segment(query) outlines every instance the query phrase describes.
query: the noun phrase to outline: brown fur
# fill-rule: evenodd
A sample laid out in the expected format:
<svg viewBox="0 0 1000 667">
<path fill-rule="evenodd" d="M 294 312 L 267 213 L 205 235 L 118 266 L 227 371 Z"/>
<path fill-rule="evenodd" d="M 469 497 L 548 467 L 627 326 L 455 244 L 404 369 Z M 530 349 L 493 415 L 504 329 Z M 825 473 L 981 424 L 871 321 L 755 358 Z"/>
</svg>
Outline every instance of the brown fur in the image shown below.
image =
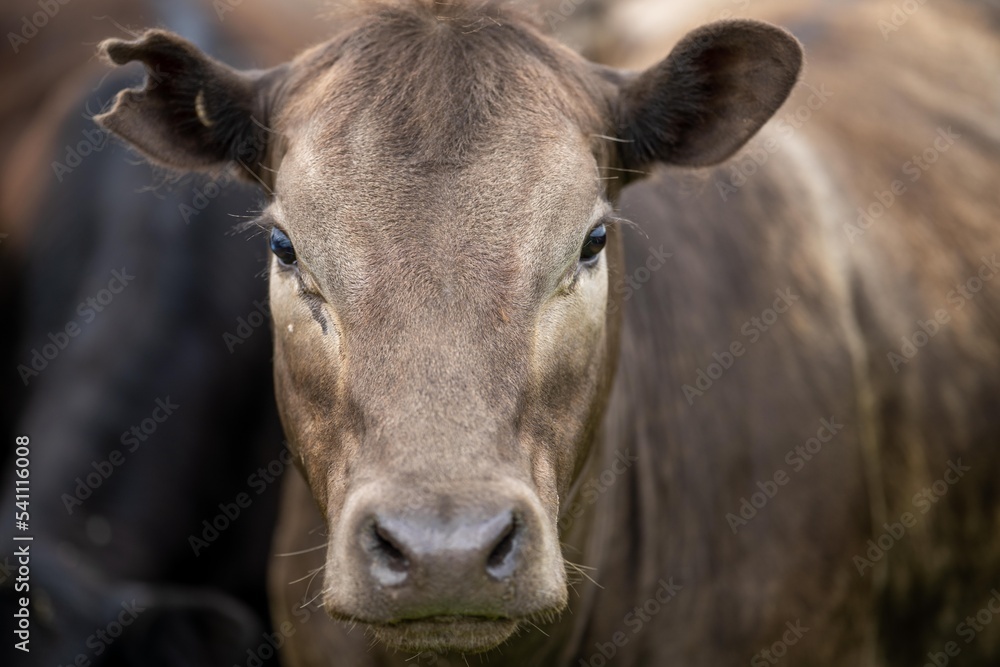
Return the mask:
<svg viewBox="0 0 1000 667">
<path fill-rule="evenodd" d="M 954 36 L 884 43 L 875 27 L 884 5 L 802 19 L 813 57 L 806 81 L 835 91 L 806 126 L 790 134 L 777 122 L 750 143 L 747 154 L 773 140 L 777 147 L 747 183 L 722 199 L 716 189 L 733 167 L 703 172 L 701 192 L 674 167 L 624 189 L 621 208 L 645 233 L 615 228 L 598 273 L 575 273 L 575 255 L 602 195 L 612 196 L 650 162 L 695 166 L 714 163 L 738 149 L 781 103 L 800 63 L 779 31 L 752 23 L 718 24 L 695 34 L 674 57 L 638 76 L 589 65 L 539 33 L 535 24 L 495 4 L 390 3 L 358 11 L 333 40 L 302 55 L 266 89 L 275 138 L 257 175 L 277 171 L 267 222 L 287 230 L 298 251 L 299 270 L 272 267 L 271 295 L 276 331 L 275 373 L 285 426 L 309 485 L 291 483 L 279 545 L 293 552 L 325 539 L 329 549 L 282 560 L 275 571 L 276 618 L 297 631 L 286 652 L 292 664 L 402 665 L 409 656 L 387 651 L 304 607 L 320 593 L 334 617 L 373 622 L 378 639 L 411 649 L 488 648 L 499 637 L 455 624 L 453 634 L 401 638 L 385 625 L 393 604 L 371 585 L 354 547 L 356 519 L 372 508 L 397 507 L 415 517 L 517 497 L 538 540 L 524 547 L 524 569 L 504 613 L 523 620 L 520 634 L 483 659 L 497 665 L 587 665 L 622 632 L 614 664 L 751 665 L 797 621 L 809 629 L 783 664 L 911 664 L 955 639 L 956 623 L 986 602 L 996 578 L 996 499 L 993 487 L 1000 286 L 988 285 L 897 375 L 886 358 L 972 272 L 998 236 L 996 101 L 974 95 L 1000 61 L 995 44 L 961 9 L 922 8 L 906 30 L 946 21 Z M 934 135 L 937 125 L 954 125 L 964 137 L 854 244 L 844 228 Z M 874 568 L 859 576 L 854 558 L 957 458 L 973 468 Z M 787 453 L 816 435 L 823 418 L 844 426 L 750 523 L 734 533 L 726 518 L 788 462 Z M 557 620 L 562 574 L 553 570 L 555 527 L 566 558 L 593 567 L 601 588 L 582 582 Z M 702 396 L 684 392 L 735 340 L 747 348 Z M 787 289 L 797 297 L 786 313 L 749 345 L 743 329 Z M 636 631 L 627 620 L 671 578 L 682 590 Z M 595 499 L 587 502 L 587 482 L 610 468 L 625 448 L 638 458 Z M 968 664 L 992 664 L 1000 635 L 987 629 L 961 651 Z M 660 247 L 674 254 L 637 289 L 623 282 Z M 956 81 L 944 63 L 948 47 L 976 53 Z M 104 123 L 143 122 L 139 105 L 114 109 Z M 193 113 L 197 78 L 167 102 Z M 462 664 L 446 652 L 421 654 L 416 664 Z M 233 139 L 217 127 L 210 138 L 225 157 Z M 198 156 L 158 154 L 159 160 L 199 167 Z M 745 36 L 719 51 L 697 49 L 741 32 Z M 794 114 L 813 92 L 803 88 L 786 108 Z M 286 585 L 311 570 L 325 581 Z M 843 46 L 862 27 L 875 32 Z M 442 585 L 439 594 L 474 595 Z M 321 514 L 305 513 L 312 497 Z M 582 502 L 583 516 L 566 518 Z"/>
</svg>

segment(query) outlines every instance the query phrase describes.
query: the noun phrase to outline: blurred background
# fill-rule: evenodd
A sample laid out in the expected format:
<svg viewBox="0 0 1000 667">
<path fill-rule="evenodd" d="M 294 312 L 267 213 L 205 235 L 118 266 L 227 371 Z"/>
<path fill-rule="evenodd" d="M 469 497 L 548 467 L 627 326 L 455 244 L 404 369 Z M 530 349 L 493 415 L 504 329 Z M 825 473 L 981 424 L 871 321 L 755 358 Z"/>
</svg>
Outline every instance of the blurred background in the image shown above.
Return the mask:
<svg viewBox="0 0 1000 667">
<path fill-rule="evenodd" d="M 5 43 L 0 51 L 0 279 L 2 386 L 0 397 L 0 467 L 4 486 L 0 504 L 0 592 L 5 620 L 16 597 L 17 564 L 12 549 L 14 437 L 29 435 L 32 628 L 30 655 L 14 652 L 8 639 L 0 645 L 0 665 L 219 665 L 245 662 L 247 648 L 268 631 L 266 571 L 283 472 L 282 437 L 273 403 L 263 240 L 232 229 L 261 205 L 260 194 L 225 177 L 174 176 L 155 169 L 91 122 L 119 90 L 142 81 L 137 65 L 111 70 L 95 58 L 96 44 L 107 37 L 128 38 L 145 27 L 162 27 L 177 32 L 211 55 L 240 68 L 270 67 L 332 34 L 330 6 L 311 0 L 6 0 L 1 9 Z M 547 0 L 539 3 L 544 19 L 564 41 L 599 63 L 639 69 L 663 57 L 682 32 L 712 20 L 731 17 L 765 17 L 790 28 L 806 44 L 854 0 Z M 1000 0 L 972 3 L 1000 29 Z M 115 642 L 94 633 L 117 624 L 129 629 Z"/>
</svg>

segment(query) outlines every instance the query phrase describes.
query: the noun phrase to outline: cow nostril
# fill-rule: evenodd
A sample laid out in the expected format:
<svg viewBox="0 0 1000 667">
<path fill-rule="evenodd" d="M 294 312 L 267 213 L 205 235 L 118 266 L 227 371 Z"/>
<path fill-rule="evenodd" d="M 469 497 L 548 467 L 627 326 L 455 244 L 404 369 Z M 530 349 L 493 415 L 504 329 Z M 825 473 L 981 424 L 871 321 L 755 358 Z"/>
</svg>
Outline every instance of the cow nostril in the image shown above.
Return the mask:
<svg viewBox="0 0 1000 667">
<path fill-rule="evenodd" d="M 509 524 L 500 537 L 487 559 L 487 572 L 493 577 L 499 579 L 508 577 L 513 573 L 515 562 L 514 554 L 518 531 L 518 521 L 512 516 Z"/>
<path fill-rule="evenodd" d="M 388 568 L 398 573 L 405 573 L 409 567 L 409 561 L 390 532 L 376 522 L 372 528 L 371 534 L 373 538 L 371 550 Z"/>
</svg>

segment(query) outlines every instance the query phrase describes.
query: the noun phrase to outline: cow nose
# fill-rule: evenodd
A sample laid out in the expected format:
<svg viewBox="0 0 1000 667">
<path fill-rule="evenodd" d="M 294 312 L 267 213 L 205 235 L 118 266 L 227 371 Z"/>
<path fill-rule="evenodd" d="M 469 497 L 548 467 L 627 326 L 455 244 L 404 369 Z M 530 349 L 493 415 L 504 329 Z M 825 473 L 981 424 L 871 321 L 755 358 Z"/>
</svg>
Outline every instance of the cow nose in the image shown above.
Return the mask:
<svg viewBox="0 0 1000 667">
<path fill-rule="evenodd" d="M 371 574 L 376 584 L 388 587 L 402 587 L 446 589 L 449 582 L 461 582 L 466 586 L 482 583 L 500 582 L 512 576 L 516 568 L 521 530 L 515 511 L 507 509 L 485 516 L 465 516 L 446 521 L 434 516 L 396 516 L 384 513 L 375 515 L 367 525 L 362 540 L 371 564 Z"/>
<path fill-rule="evenodd" d="M 563 608 L 566 603 L 565 567 L 555 526 L 536 495 L 518 480 L 506 479 L 499 481 L 464 480 L 447 487 L 407 486 L 405 482 L 362 484 L 348 495 L 330 536 L 325 575 L 324 605 L 334 618 L 363 620 L 375 627 L 397 627 L 402 632 L 465 632 L 468 623 L 499 622 Z"/>
</svg>

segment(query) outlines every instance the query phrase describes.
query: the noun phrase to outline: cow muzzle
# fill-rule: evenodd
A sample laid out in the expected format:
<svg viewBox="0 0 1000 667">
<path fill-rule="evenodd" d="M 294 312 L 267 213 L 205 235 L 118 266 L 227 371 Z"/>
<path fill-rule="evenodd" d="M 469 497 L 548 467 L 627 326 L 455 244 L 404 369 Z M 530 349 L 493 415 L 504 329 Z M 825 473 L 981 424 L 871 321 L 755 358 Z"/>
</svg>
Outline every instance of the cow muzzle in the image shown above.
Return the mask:
<svg viewBox="0 0 1000 667">
<path fill-rule="evenodd" d="M 332 533 L 326 570 L 327 582 L 325 605 L 332 617 L 369 624 L 381 641 L 397 649 L 480 652 L 497 646 L 513 634 L 520 622 L 561 611 L 567 601 L 565 573 L 554 521 L 549 519 L 536 495 L 525 485 L 513 482 L 463 483 L 460 490 L 428 489 L 414 490 L 401 483 L 372 483 L 351 494 Z"/>
</svg>

